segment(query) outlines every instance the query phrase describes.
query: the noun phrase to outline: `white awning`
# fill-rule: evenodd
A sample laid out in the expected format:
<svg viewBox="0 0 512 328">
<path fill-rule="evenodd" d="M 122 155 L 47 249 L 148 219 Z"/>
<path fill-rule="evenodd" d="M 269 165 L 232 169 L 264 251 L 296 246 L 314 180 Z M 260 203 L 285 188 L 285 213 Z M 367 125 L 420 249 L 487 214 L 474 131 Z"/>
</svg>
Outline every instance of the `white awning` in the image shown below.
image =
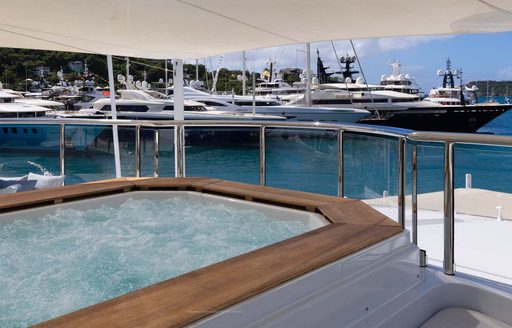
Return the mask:
<svg viewBox="0 0 512 328">
<path fill-rule="evenodd" d="M 243 50 L 281 45 L 320 41 L 395 36 L 512 31 L 512 1 L 506 0 L 305 0 L 73 0 L 1 0 L 0 5 L 0 46 L 8 47 L 96 53 L 161 59 L 168 58 L 181 58 L 190 59 Z"/>
</svg>

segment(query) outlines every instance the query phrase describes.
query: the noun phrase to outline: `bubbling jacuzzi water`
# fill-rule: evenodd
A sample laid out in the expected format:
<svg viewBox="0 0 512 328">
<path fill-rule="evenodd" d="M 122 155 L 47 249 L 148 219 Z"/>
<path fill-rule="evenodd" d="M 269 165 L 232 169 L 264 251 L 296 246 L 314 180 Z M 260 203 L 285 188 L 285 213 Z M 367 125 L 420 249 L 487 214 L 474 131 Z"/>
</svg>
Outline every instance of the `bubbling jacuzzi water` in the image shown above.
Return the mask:
<svg viewBox="0 0 512 328">
<path fill-rule="evenodd" d="M 183 192 L 140 192 L 106 197 L 53 207 L 47 210 L 21 211 L 0 216 L 0 327 L 25 326 L 46 320 L 126 293 L 306 232 L 324 224 L 304 212 L 305 217 L 298 211 L 284 209 L 275 211 L 247 206 L 238 202 L 215 197 Z"/>
</svg>

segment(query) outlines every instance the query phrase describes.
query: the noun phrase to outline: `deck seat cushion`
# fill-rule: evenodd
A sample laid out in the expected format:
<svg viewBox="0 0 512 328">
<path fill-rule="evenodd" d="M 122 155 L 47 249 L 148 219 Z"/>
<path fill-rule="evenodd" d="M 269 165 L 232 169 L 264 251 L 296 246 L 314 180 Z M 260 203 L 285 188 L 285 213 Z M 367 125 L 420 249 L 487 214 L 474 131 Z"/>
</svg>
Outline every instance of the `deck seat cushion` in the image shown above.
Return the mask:
<svg viewBox="0 0 512 328">
<path fill-rule="evenodd" d="M 0 195 L 11 194 L 15 193 L 20 189 L 21 185 L 17 184 L 13 184 L 13 185 L 0 189 Z"/>
<path fill-rule="evenodd" d="M 26 176 L 16 177 L 0 177 L 0 189 L 3 189 L 12 185 L 19 184 L 20 182 L 27 181 L 28 175 L 24 175 Z"/>
<path fill-rule="evenodd" d="M 28 176 L 27 180 L 30 181 L 36 181 L 35 185 L 35 189 L 43 189 L 63 186 L 65 177 L 64 175 L 60 176 L 48 176 L 31 173 L 29 173 Z"/>
</svg>

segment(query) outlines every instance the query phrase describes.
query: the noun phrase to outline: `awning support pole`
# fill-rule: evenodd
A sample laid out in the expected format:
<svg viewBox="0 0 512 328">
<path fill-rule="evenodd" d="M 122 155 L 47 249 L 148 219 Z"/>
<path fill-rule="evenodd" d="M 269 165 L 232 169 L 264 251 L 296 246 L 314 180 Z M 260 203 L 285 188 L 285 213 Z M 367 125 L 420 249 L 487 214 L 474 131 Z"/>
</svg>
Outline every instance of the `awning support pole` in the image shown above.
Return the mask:
<svg viewBox="0 0 512 328">
<path fill-rule="evenodd" d="M 117 114 L 115 98 L 115 92 L 114 79 L 112 59 L 112 55 L 108 54 L 107 57 L 108 75 L 110 96 L 111 116 L 113 120 L 117 120 Z M 119 147 L 118 126 L 115 124 L 113 124 L 112 129 L 113 134 L 114 154 L 115 166 L 116 178 L 120 178 L 122 175 L 121 171 L 120 152 Z"/>
<path fill-rule="evenodd" d="M 184 104 L 183 81 L 183 59 L 172 59 L 173 66 L 174 110 L 174 121 L 176 122 L 184 120 Z M 174 130 L 175 163 L 175 177 L 185 177 L 185 154 L 184 150 L 185 144 L 184 131 L 184 126 L 176 124 Z"/>
</svg>

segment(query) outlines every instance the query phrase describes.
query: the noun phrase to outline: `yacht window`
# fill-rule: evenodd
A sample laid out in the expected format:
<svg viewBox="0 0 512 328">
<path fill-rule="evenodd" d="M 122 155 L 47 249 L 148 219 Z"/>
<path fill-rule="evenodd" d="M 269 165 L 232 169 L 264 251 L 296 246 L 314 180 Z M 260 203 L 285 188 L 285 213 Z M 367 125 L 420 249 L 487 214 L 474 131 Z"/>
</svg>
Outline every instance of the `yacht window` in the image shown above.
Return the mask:
<svg viewBox="0 0 512 328">
<path fill-rule="evenodd" d="M 83 95 L 85 96 L 82 96 L 82 101 L 85 102 L 89 102 L 95 98 L 94 96 L 87 95 Z"/>
<path fill-rule="evenodd" d="M 206 111 L 206 108 L 202 106 L 197 106 L 198 105 L 194 106 L 185 106 L 184 109 L 186 111 Z"/>
<path fill-rule="evenodd" d="M 32 128 L 32 132 L 33 134 L 37 134 L 38 132 L 38 130 L 34 128 Z"/>
<path fill-rule="evenodd" d="M 174 109 L 174 107 L 172 106 L 166 106 L 162 109 L 165 111 L 173 111 Z"/>
<path fill-rule="evenodd" d="M 28 133 L 28 129 L 27 128 L 23 128 L 23 133 L 26 134 Z"/>
<path fill-rule="evenodd" d="M 200 102 L 208 106 L 226 106 L 226 105 L 222 103 L 218 103 L 213 101 L 202 101 Z"/>
<path fill-rule="evenodd" d="M 3 127 L 5 128 L 3 128 L 3 133 L 7 134 L 8 132 L 8 128 Z"/>
<path fill-rule="evenodd" d="M 17 128 L 11 128 L 11 130 L 13 134 L 17 134 Z"/>
<path fill-rule="evenodd" d="M 117 105 L 116 108 L 118 112 L 146 112 L 150 109 L 146 106 L 140 105 Z M 103 112 L 104 111 L 111 111 L 111 107 L 110 105 L 106 105 L 102 107 Z"/>
</svg>

